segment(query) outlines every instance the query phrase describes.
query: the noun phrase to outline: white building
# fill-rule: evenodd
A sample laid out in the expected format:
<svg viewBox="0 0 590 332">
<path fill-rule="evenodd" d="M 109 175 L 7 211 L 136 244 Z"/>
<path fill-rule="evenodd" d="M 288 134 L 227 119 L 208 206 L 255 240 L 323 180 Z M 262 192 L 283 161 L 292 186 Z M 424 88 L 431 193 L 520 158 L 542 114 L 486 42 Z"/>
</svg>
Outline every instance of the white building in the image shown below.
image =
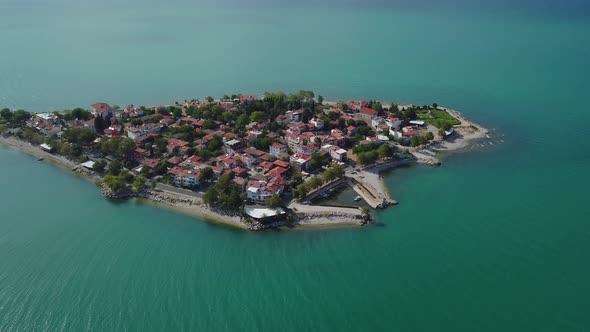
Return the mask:
<svg viewBox="0 0 590 332">
<path fill-rule="evenodd" d="M 269 153 L 276 157 L 277 156 L 283 153 L 287 153 L 288 152 L 288 148 L 287 145 L 274 142 L 269 148 Z"/>
<path fill-rule="evenodd" d="M 287 111 L 285 114 L 291 122 L 300 122 L 304 113 L 304 110 L 302 109 L 298 109 L 300 110 L 295 110 Z"/>
<path fill-rule="evenodd" d="M 258 205 L 265 205 L 270 198 L 275 194 L 280 195 L 284 188 L 284 184 L 274 181 L 260 181 L 252 180 L 248 182 L 246 192 L 248 199 Z"/>
<path fill-rule="evenodd" d="M 144 124 L 144 125 L 137 127 L 131 127 L 127 129 L 127 136 L 132 139 L 135 139 L 139 137 L 144 136 L 151 133 L 155 133 L 159 134 L 161 130 L 161 125 L 159 124 Z"/>
<path fill-rule="evenodd" d="M 384 119 L 380 117 L 375 117 L 371 119 L 371 125 L 373 128 L 377 128 L 380 125 L 384 123 Z"/>
<path fill-rule="evenodd" d="M 399 130 L 402 122 L 399 118 L 389 118 L 385 120 L 386 125 L 390 128 L 390 131 L 395 130 Z"/>
<path fill-rule="evenodd" d="M 420 126 L 424 126 L 425 125 L 425 121 L 419 120 L 411 120 L 409 123 L 412 125 Z"/>
<path fill-rule="evenodd" d="M 347 159 L 347 151 L 343 149 L 336 146 L 329 148 L 331 158 L 336 161 L 343 162 L 345 162 Z"/>
<path fill-rule="evenodd" d="M 315 118 L 311 120 L 310 123 L 315 126 L 316 129 L 321 129 L 323 128 L 325 124 L 324 121 L 318 118 Z"/>
<path fill-rule="evenodd" d="M 167 171 L 174 176 L 175 181 L 175 185 L 181 187 L 193 187 L 199 184 L 198 180 L 200 175 L 200 171 L 185 170 L 179 167 L 175 167 Z"/>
</svg>

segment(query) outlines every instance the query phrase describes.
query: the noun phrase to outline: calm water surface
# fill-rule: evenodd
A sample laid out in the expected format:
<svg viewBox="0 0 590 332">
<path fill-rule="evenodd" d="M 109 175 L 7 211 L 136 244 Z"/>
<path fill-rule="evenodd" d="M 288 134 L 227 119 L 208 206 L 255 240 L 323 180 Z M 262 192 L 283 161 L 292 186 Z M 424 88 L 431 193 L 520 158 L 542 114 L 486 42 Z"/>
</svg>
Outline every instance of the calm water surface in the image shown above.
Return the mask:
<svg viewBox="0 0 590 332">
<path fill-rule="evenodd" d="M 113 203 L 102 199 L 94 185 L 16 151 L 0 146 L 0 331 L 25 331 L 300 330 L 499 331 L 590 331 L 589 205 L 587 200 L 590 177 L 589 113 L 585 104 L 590 86 L 590 10 L 584 1 L 465 2 L 456 0 L 444 5 L 424 0 L 416 2 L 360 1 L 249 2 L 131 1 L 0 1 L 0 106 L 42 111 L 89 105 L 94 102 L 145 105 L 234 92 L 259 93 L 269 90 L 313 89 L 328 98 L 378 98 L 389 101 L 445 104 L 494 129 L 493 144 L 465 154 L 447 155 L 441 168 L 415 167 L 396 170 L 385 179 L 400 206 L 376 213 L 379 225 L 358 229 L 246 233 L 138 203 Z"/>
</svg>

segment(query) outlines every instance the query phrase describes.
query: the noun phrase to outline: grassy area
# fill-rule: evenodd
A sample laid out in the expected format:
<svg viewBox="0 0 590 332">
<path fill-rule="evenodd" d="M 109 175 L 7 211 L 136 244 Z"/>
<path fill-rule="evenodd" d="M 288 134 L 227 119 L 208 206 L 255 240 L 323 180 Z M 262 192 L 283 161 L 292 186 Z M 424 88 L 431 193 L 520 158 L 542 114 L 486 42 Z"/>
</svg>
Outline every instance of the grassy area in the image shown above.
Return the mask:
<svg viewBox="0 0 590 332">
<path fill-rule="evenodd" d="M 428 110 L 423 110 L 416 112 L 419 118 L 438 128 L 440 128 L 447 124 L 450 126 L 452 126 L 460 124 L 460 121 L 453 117 L 445 111 L 437 109 L 432 109 Z"/>
</svg>

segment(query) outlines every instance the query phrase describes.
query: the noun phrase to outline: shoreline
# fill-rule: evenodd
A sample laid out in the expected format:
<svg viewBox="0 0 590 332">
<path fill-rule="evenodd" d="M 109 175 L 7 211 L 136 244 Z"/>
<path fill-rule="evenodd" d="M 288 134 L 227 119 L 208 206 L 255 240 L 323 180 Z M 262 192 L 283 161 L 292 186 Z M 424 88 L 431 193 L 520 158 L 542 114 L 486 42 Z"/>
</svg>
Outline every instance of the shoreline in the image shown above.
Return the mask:
<svg viewBox="0 0 590 332">
<path fill-rule="evenodd" d="M 214 211 L 200 203 L 197 198 L 186 195 L 177 194 L 161 191 L 149 190 L 144 193 L 139 193 L 133 197 L 126 197 L 121 199 L 135 199 L 144 203 L 148 203 L 193 216 L 202 218 L 213 222 L 246 229 L 248 225 L 245 223 L 236 221 L 233 216 L 224 215 Z M 52 165 L 65 170 L 93 184 L 96 180 L 100 180 L 100 177 L 90 174 L 90 171 L 77 171 L 74 169 L 79 169 L 79 164 L 64 157 L 46 152 L 34 146 L 27 142 L 11 137 L 4 137 L 0 135 L 0 145 L 5 146 L 34 157 L 43 158 Z M 187 203 L 190 199 L 191 203 Z"/>
<path fill-rule="evenodd" d="M 438 137 L 427 144 L 420 146 L 406 149 L 417 158 L 417 162 L 420 163 L 435 166 L 441 165 L 440 157 L 449 152 L 459 152 L 473 146 L 475 142 L 489 137 L 491 130 L 464 117 L 459 111 L 444 107 L 437 107 L 447 112 L 461 123 L 452 127 L 454 131 L 449 137 L 442 138 Z"/>
<path fill-rule="evenodd" d="M 133 200 L 141 204 L 146 204 L 167 209 L 180 214 L 201 219 L 209 223 L 218 224 L 244 230 L 262 230 L 270 228 L 290 228 L 294 226 L 298 228 L 361 226 L 361 222 L 352 218 L 333 220 L 339 215 L 328 215 L 320 213 L 306 213 L 291 224 L 285 222 L 268 227 L 252 228 L 257 224 L 244 222 L 245 218 L 223 214 L 215 211 L 207 206 L 198 198 L 181 194 L 151 189 L 126 197 L 110 199 L 124 199 Z M 75 171 L 79 168 L 79 164 L 62 156 L 52 154 L 44 151 L 29 143 L 13 137 L 5 137 L 0 135 L 0 145 L 7 147 L 36 158 L 42 158 L 50 164 L 54 166 L 67 171 L 89 182 L 93 183 L 101 178 L 86 171 Z M 103 195 L 105 199 L 109 198 Z"/>
<path fill-rule="evenodd" d="M 360 208 L 335 207 L 319 205 L 303 205 L 292 201 L 288 206 L 292 209 L 296 219 L 289 223 L 285 220 L 267 224 L 263 224 L 256 221 L 247 222 L 245 217 L 216 211 L 203 203 L 202 199 L 189 195 L 158 189 L 145 189 L 140 192 L 119 196 L 111 197 L 103 192 L 104 198 L 123 199 L 132 199 L 141 204 L 149 204 L 168 209 L 174 212 L 198 218 L 208 222 L 246 230 L 256 231 L 274 228 L 330 228 L 357 227 L 370 223 L 370 216 L 363 215 Z M 439 138 L 425 145 L 408 149 L 416 158 L 398 164 L 404 165 L 416 163 L 423 163 L 431 165 L 440 165 L 438 158 L 438 153 L 462 150 L 472 145 L 473 141 L 487 137 L 490 132 L 487 128 L 468 120 L 458 111 L 439 106 L 462 123 L 453 127 L 455 131 L 453 138 Z M 34 157 L 40 158 L 59 168 L 65 169 L 89 182 L 95 183 L 102 178 L 92 171 L 84 169 L 80 164 L 65 157 L 44 151 L 30 143 L 11 136 L 7 137 L 0 135 L 0 145 L 9 147 Z M 368 185 L 372 187 L 392 205 L 398 204 L 395 200 L 391 199 L 390 190 L 386 187 L 384 178 L 380 175 L 382 171 L 390 170 L 399 167 L 397 162 L 390 165 L 372 165 L 361 171 L 369 180 Z"/>
</svg>

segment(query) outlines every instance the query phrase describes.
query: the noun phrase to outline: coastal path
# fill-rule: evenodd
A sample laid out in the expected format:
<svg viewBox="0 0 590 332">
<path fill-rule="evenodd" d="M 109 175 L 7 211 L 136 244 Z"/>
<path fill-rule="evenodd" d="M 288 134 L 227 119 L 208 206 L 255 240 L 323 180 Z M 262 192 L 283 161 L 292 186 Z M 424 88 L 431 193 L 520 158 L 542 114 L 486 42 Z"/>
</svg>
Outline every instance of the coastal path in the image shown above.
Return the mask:
<svg viewBox="0 0 590 332">
<path fill-rule="evenodd" d="M 163 191 L 168 192 L 175 194 L 177 194 L 189 196 L 197 198 L 202 198 L 203 193 L 196 192 L 189 190 L 176 187 L 161 183 L 157 183 L 156 185 L 156 189 Z"/>
</svg>

